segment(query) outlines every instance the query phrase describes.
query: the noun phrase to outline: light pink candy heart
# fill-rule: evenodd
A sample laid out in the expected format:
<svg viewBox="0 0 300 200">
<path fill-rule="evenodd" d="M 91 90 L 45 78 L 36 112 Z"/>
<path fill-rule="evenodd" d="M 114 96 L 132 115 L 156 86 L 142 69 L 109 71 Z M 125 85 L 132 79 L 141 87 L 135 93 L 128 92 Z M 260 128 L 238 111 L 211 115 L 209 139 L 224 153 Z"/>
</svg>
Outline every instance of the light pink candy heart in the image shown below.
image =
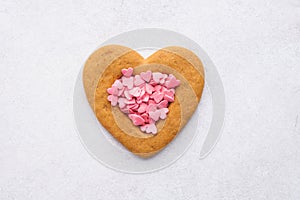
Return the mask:
<svg viewBox="0 0 300 200">
<path fill-rule="evenodd" d="M 129 112 L 129 110 L 126 106 L 123 108 L 121 108 L 121 111 L 126 114 L 130 113 Z"/>
<path fill-rule="evenodd" d="M 157 106 L 154 104 L 148 104 L 147 109 L 146 107 L 146 112 L 149 113 L 151 111 L 152 112 L 156 111 Z"/>
<path fill-rule="evenodd" d="M 132 89 L 133 87 L 133 77 L 128 77 L 128 78 L 123 76 L 122 79 L 123 86 L 127 86 L 128 89 Z"/>
<path fill-rule="evenodd" d="M 156 103 L 158 103 L 164 98 L 164 94 L 159 92 L 156 92 L 152 94 L 151 97 L 152 98 L 153 98 Z"/>
<path fill-rule="evenodd" d="M 138 126 L 139 125 L 143 125 L 145 122 L 143 118 L 139 115 L 135 114 L 130 114 L 128 115 L 131 120 L 132 120 L 133 124 Z"/>
<path fill-rule="evenodd" d="M 146 125 L 140 126 L 141 131 L 144 132 L 146 131 L 148 124 L 144 124 Z"/>
<path fill-rule="evenodd" d="M 118 90 L 118 95 L 119 97 L 123 95 L 125 88 L 124 86 L 122 89 Z"/>
<path fill-rule="evenodd" d="M 128 93 L 130 92 L 127 90 L 124 91 L 124 96 L 129 100 L 133 99 L 132 98 L 132 95 Z"/>
<path fill-rule="evenodd" d="M 110 101 L 112 106 L 116 106 L 118 102 L 118 97 L 113 95 L 109 95 L 107 98 L 109 102 Z"/>
<path fill-rule="evenodd" d="M 139 97 L 141 93 L 141 89 L 139 87 L 136 87 L 132 88 L 130 91 L 129 89 L 129 94 L 135 97 Z"/>
<path fill-rule="evenodd" d="M 154 72 L 153 74 L 152 72 L 152 76 L 155 83 L 160 83 L 160 80 L 164 78 L 164 75 L 162 73 L 158 72 Z"/>
<path fill-rule="evenodd" d="M 113 90 L 114 90 L 113 95 L 118 96 L 120 95 L 118 95 L 119 91 L 117 87 L 118 86 L 112 86 Z"/>
<path fill-rule="evenodd" d="M 174 88 L 180 85 L 180 80 L 177 80 L 174 76 L 170 78 L 170 79 L 165 82 L 165 84 L 166 88 L 171 89 L 169 88 Z"/>
<path fill-rule="evenodd" d="M 146 133 L 150 133 L 155 134 L 157 133 L 157 128 L 154 123 L 149 124 L 146 128 Z"/>
<path fill-rule="evenodd" d="M 166 79 L 168 76 L 169 75 L 163 74 L 163 78 L 160 80 L 160 84 L 164 85 L 163 84 L 165 83 Z"/>
<path fill-rule="evenodd" d="M 122 89 L 123 87 L 123 85 L 120 80 L 116 80 L 113 85 L 114 87 L 115 85 L 118 89 Z"/>
<path fill-rule="evenodd" d="M 158 110 L 160 113 L 160 119 L 165 119 L 167 115 L 167 114 L 169 111 L 169 109 L 167 108 L 162 108 Z"/>
<path fill-rule="evenodd" d="M 133 72 L 133 68 L 129 67 L 131 68 L 126 69 L 122 69 L 121 71 L 124 76 L 126 77 L 130 77 L 131 76 Z"/>
<path fill-rule="evenodd" d="M 121 109 L 125 107 L 126 106 L 125 102 L 128 101 L 124 98 L 119 98 L 118 101 L 119 106 Z"/>
<path fill-rule="evenodd" d="M 115 90 L 113 88 L 112 86 L 112 88 L 108 88 L 107 91 L 110 95 L 113 95 Z"/>
<path fill-rule="evenodd" d="M 148 125 L 149 124 L 153 124 L 151 123 L 155 124 L 155 121 L 149 117 Z"/>
<path fill-rule="evenodd" d="M 154 92 L 154 87 L 152 85 L 148 84 L 146 84 L 145 87 L 145 89 L 148 94 L 152 94 L 153 90 Z"/>
<path fill-rule="evenodd" d="M 149 82 L 151 80 L 152 76 L 152 72 L 150 71 L 146 71 L 148 72 L 141 72 L 141 74 L 140 74 L 143 80 L 146 80 L 144 81 Z"/>
<path fill-rule="evenodd" d="M 159 121 L 157 120 L 159 119 L 161 114 L 160 110 L 155 110 L 157 111 L 149 111 L 149 117 L 155 121 Z"/>
<path fill-rule="evenodd" d="M 142 76 L 139 75 L 135 75 L 134 81 L 134 85 L 137 86 L 141 85 L 142 84 L 146 82 L 140 77 Z"/>
</svg>

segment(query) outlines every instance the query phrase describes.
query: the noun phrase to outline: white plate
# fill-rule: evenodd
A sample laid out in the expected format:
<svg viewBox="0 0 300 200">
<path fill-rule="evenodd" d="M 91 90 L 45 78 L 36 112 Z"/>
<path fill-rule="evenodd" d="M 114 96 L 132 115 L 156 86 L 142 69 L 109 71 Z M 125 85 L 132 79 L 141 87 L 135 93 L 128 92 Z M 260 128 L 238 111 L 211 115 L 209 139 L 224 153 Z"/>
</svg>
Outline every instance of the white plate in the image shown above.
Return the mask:
<svg viewBox="0 0 300 200">
<path fill-rule="evenodd" d="M 73 101 L 74 117 L 79 136 L 83 145 L 92 156 L 101 163 L 110 168 L 120 171 L 130 173 L 141 173 L 152 172 L 166 167 L 173 163 L 182 156 L 190 146 L 195 138 L 199 134 L 206 134 L 211 127 L 211 119 L 214 120 L 213 113 L 217 111 L 213 108 L 221 108 L 220 105 L 211 105 L 216 103 L 212 98 L 209 89 L 212 85 L 206 84 L 201 101 L 194 114 L 184 128 L 168 146 L 158 154 L 153 157 L 146 159 L 139 158 L 128 151 L 107 132 L 97 120 L 88 103 L 84 91 L 82 81 L 82 68 L 75 84 Z M 203 62 L 205 70 L 213 68 L 216 73 L 215 77 L 219 78 L 215 66 L 210 62 L 205 62 L 210 60 L 201 48 L 196 43 L 182 35 L 171 31 L 159 29 L 140 29 L 123 33 L 108 40 L 99 46 L 111 44 L 117 44 L 129 47 L 136 50 L 142 55 L 146 57 L 161 48 L 169 46 L 182 46 L 195 52 Z M 214 133 L 215 139 L 209 142 L 211 147 L 216 143 L 219 134 Z M 206 76 L 206 83 L 215 83 L 213 80 L 207 80 L 213 76 Z M 221 113 L 222 120 L 224 117 L 224 113 Z"/>
</svg>

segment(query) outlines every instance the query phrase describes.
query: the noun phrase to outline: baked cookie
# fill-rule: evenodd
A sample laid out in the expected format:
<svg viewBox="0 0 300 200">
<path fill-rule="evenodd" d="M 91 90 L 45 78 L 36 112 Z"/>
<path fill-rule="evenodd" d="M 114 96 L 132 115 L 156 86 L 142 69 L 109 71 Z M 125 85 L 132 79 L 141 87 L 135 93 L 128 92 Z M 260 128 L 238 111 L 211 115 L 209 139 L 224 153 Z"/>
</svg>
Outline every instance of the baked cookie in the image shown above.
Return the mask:
<svg viewBox="0 0 300 200">
<path fill-rule="evenodd" d="M 135 51 L 129 48 L 117 45 L 110 45 L 101 48 L 96 51 L 90 56 L 85 64 L 83 74 L 83 81 L 84 87 L 88 101 L 96 116 L 100 123 L 122 144 L 130 151 L 135 154 L 142 157 L 150 157 L 158 152 L 171 142 L 184 126 L 192 115 L 200 101 L 204 84 L 204 71 L 203 66 L 199 58 L 189 50 L 181 47 L 167 47 L 159 50 L 146 59 L 145 59 Z M 169 112 L 167 118 L 158 121 L 156 125 L 157 127 L 157 134 L 148 134 L 142 131 L 139 127 L 134 125 L 127 115 L 122 112 L 118 107 L 111 106 L 111 104 L 107 99 L 109 95 L 107 89 L 111 87 L 114 82 L 122 76 L 122 69 L 127 69 L 133 67 L 133 74 L 136 75 L 149 70 L 153 72 L 158 72 L 166 74 L 172 74 L 180 81 L 180 85 L 176 89 L 175 98 L 168 108 Z"/>
</svg>

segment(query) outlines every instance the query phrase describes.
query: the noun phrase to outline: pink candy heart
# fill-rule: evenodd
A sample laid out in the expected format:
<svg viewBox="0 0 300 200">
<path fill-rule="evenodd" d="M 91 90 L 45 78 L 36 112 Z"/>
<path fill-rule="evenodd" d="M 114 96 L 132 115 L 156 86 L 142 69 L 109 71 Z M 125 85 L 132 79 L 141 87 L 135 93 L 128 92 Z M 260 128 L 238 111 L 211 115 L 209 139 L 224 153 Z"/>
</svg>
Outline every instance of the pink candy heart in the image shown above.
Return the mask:
<svg viewBox="0 0 300 200">
<path fill-rule="evenodd" d="M 110 101 L 112 106 L 116 106 L 118 102 L 118 97 L 113 95 L 109 95 L 107 99 L 109 100 L 107 101 Z"/>
<path fill-rule="evenodd" d="M 145 121 L 140 115 L 134 114 L 130 114 L 128 115 L 131 120 L 132 120 L 134 125 L 143 125 Z"/>
<path fill-rule="evenodd" d="M 147 94 L 143 95 L 142 100 L 144 102 L 148 102 L 150 97 L 148 96 L 150 95 Z"/>
<path fill-rule="evenodd" d="M 141 103 L 143 104 L 140 104 L 138 111 L 139 113 L 143 113 L 146 112 L 147 104 L 145 103 Z"/>
<path fill-rule="evenodd" d="M 173 76 L 169 76 L 169 81 L 168 79 L 165 83 L 165 85 L 168 89 L 173 88 L 174 88 L 180 85 L 180 80 L 178 80 L 172 75 Z"/>
<path fill-rule="evenodd" d="M 152 76 L 152 72 L 150 71 L 146 71 L 148 72 L 143 72 L 140 74 L 143 80 L 146 80 L 144 81 L 149 82 L 150 81 Z"/>
<path fill-rule="evenodd" d="M 169 109 L 167 108 L 169 104 L 174 101 L 175 88 L 180 84 L 180 81 L 176 79 L 176 77 L 171 74 L 170 75 L 164 74 L 160 72 L 154 72 L 148 71 L 134 76 L 132 67 L 127 69 L 122 69 L 123 76 L 119 79 L 114 82 L 111 88 L 108 88 L 107 91 L 109 95 L 107 98 L 111 103 L 112 107 L 113 106 L 119 105 L 120 110 L 124 113 L 128 115 L 134 125 L 139 126 L 142 132 L 156 134 L 157 132 L 157 128 L 155 124 L 158 120 L 162 119 L 166 119 Z"/>
<path fill-rule="evenodd" d="M 174 102 L 174 93 L 171 91 L 165 91 L 164 94 L 164 99 L 170 102 Z"/>
<path fill-rule="evenodd" d="M 164 94 L 159 92 L 156 92 L 154 93 L 149 97 L 153 98 L 156 103 L 158 103 L 164 98 Z"/>
<path fill-rule="evenodd" d="M 168 101 L 166 100 L 165 100 L 161 101 L 161 102 L 157 104 L 157 106 L 159 109 L 162 108 L 167 108 L 168 106 Z"/>
<path fill-rule="evenodd" d="M 118 96 L 118 88 L 116 86 L 112 86 L 112 87 L 107 89 L 107 92 L 112 95 Z"/>
<path fill-rule="evenodd" d="M 122 69 L 121 71 L 124 76 L 126 77 L 130 77 L 131 76 L 133 72 L 133 68 L 129 67 L 131 68 L 126 69 Z"/>
</svg>

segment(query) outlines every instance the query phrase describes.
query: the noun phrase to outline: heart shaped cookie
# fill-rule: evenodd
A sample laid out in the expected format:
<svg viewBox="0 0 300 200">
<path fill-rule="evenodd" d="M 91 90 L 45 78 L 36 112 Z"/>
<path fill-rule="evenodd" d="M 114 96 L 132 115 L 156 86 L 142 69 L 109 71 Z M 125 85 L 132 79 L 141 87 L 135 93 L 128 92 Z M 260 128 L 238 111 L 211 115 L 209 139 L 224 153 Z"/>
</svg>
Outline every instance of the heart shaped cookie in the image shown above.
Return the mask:
<svg viewBox="0 0 300 200">
<path fill-rule="evenodd" d="M 85 64 L 83 72 L 83 81 L 84 87 L 88 101 L 100 123 L 122 144 L 131 152 L 142 157 L 148 157 L 153 155 L 161 150 L 174 139 L 177 134 L 185 125 L 197 107 L 201 97 L 204 84 L 204 72 L 202 64 L 199 58 L 193 52 L 181 47 L 167 47 L 159 50 L 146 59 L 135 51 L 129 48 L 117 45 L 110 45 L 101 48 L 94 52 L 88 59 Z M 166 118 L 158 120 L 156 124 L 157 130 L 157 134 L 148 134 L 132 123 L 131 119 L 117 106 L 112 106 L 110 101 L 107 100 L 109 95 L 108 90 L 115 82 L 123 76 L 128 78 L 132 75 L 135 76 L 139 75 L 133 84 L 142 84 L 145 80 L 150 81 L 151 78 L 158 81 L 161 79 L 160 74 L 171 74 L 177 78 L 168 82 L 163 84 L 177 85 L 174 102 L 170 103 L 168 107 L 169 111 Z M 121 80 L 114 85 L 121 88 L 120 83 L 125 83 Z M 131 80 L 127 83 L 126 87 L 131 87 Z M 179 87 L 176 80 L 180 81 Z"/>
</svg>

